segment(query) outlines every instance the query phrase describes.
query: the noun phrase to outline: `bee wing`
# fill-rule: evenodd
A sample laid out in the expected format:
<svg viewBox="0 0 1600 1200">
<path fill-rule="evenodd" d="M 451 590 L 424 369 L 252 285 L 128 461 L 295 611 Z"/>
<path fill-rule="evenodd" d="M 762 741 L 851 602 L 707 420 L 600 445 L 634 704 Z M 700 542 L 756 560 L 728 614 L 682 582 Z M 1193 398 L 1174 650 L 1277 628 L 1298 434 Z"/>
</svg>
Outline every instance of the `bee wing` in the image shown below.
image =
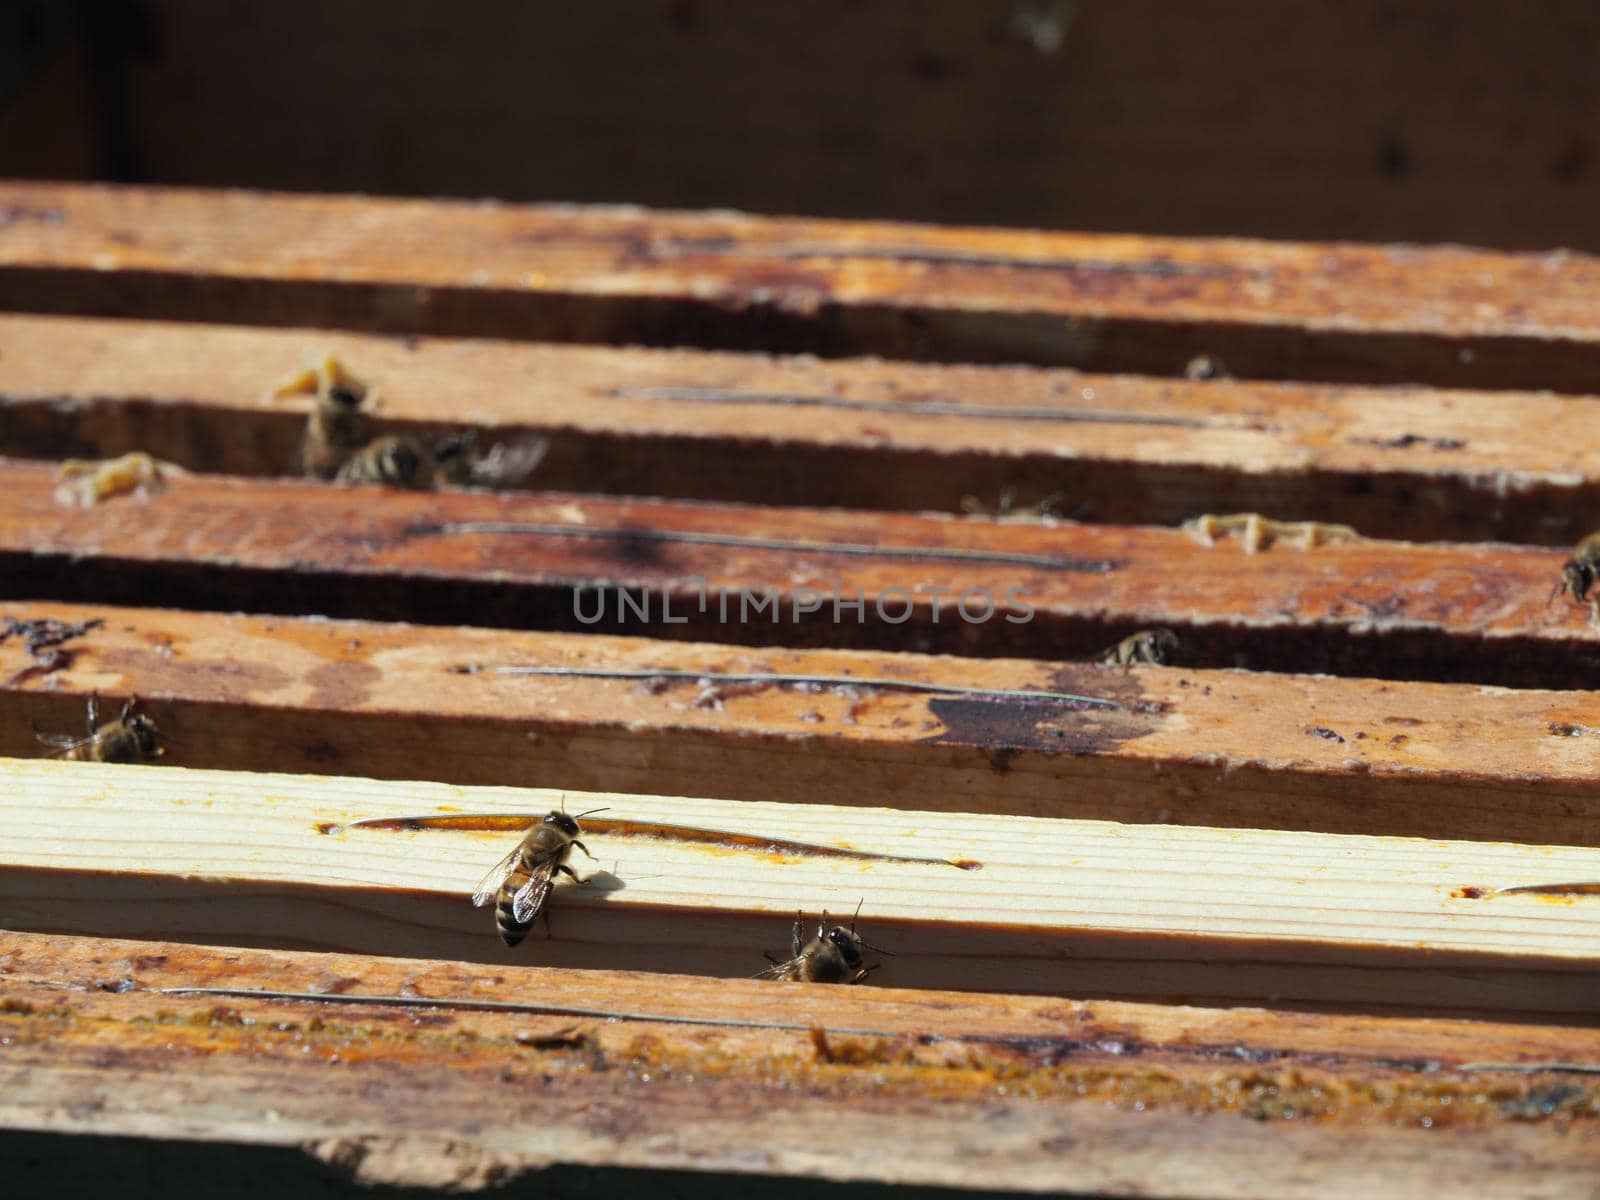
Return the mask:
<svg viewBox="0 0 1600 1200">
<path fill-rule="evenodd" d="M 552 859 L 536 865 L 529 874 L 528 880 L 512 895 L 512 911 L 514 919 L 520 923 L 530 922 L 542 908 L 553 886 L 553 878 L 556 862 Z"/>
<path fill-rule="evenodd" d="M 474 906 L 481 907 L 489 903 L 494 899 L 505 879 L 513 867 L 521 851 L 520 843 L 495 865 L 480 881 L 472 900 Z"/>
<path fill-rule="evenodd" d="M 52 748 L 52 753 L 49 757 L 61 757 L 82 746 L 87 745 L 93 741 L 93 737 L 75 737 L 71 735 L 66 735 L 40 732 L 36 731 L 35 735 L 41 744 Z"/>
<path fill-rule="evenodd" d="M 549 451 L 550 443 L 548 438 L 534 437 L 517 441 L 510 444 L 498 443 L 472 469 L 473 482 L 488 485 L 513 486 L 522 483 L 536 470 Z"/>
<path fill-rule="evenodd" d="M 776 963 L 752 977 L 758 979 L 767 979 L 789 981 L 797 979 L 804 961 L 803 957 L 794 957 L 787 960 Z"/>
</svg>

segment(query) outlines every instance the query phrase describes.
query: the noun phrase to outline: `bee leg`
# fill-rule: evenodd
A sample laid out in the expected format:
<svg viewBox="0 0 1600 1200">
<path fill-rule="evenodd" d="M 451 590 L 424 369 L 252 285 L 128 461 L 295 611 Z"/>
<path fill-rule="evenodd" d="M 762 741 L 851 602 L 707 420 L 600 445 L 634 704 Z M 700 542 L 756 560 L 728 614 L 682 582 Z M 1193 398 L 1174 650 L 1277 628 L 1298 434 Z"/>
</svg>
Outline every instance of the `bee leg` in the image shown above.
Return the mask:
<svg viewBox="0 0 1600 1200">
<path fill-rule="evenodd" d="M 581 841 L 574 839 L 571 844 L 584 852 L 586 856 L 593 860 L 594 860 L 594 856 L 590 853 L 585 845 Z"/>
<path fill-rule="evenodd" d="M 797 917 L 792 930 L 792 957 L 799 957 L 803 946 L 803 913 L 797 913 Z"/>
<path fill-rule="evenodd" d="M 91 694 L 87 707 L 87 726 L 88 732 L 92 737 L 98 729 L 97 702 L 97 695 Z"/>
<path fill-rule="evenodd" d="M 579 877 L 567 864 L 561 864 L 555 869 L 566 875 L 579 885 L 587 882 L 587 877 Z"/>
<path fill-rule="evenodd" d="M 1590 625 L 1596 628 L 1600 628 L 1600 595 L 1590 600 Z"/>
</svg>

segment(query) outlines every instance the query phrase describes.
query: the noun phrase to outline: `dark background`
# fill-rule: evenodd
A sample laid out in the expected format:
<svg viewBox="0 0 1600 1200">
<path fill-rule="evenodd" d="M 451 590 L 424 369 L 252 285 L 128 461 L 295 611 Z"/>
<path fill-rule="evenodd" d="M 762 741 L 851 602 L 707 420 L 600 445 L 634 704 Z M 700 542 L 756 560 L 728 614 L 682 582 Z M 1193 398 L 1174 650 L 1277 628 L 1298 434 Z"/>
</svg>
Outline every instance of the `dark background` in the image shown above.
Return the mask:
<svg viewBox="0 0 1600 1200">
<path fill-rule="evenodd" d="M 1500 247 L 1600 249 L 1600 10 L 1589 0 L 1543 0 L 1517 5 L 1470 0 L 806 0 L 601 0 L 579 4 L 499 0 L 0 0 L 0 175 L 574 201 L 1162 233 L 1467 242 Z"/>
</svg>

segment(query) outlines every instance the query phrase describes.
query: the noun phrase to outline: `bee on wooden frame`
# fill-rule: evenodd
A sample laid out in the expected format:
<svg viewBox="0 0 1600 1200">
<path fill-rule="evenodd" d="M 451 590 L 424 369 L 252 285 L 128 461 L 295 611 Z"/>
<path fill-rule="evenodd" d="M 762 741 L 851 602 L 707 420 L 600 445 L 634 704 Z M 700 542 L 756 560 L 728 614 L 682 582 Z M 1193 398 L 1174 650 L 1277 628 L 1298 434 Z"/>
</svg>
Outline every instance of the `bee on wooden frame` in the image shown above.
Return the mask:
<svg viewBox="0 0 1600 1200">
<path fill-rule="evenodd" d="M 1108 665 L 1132 666 L 1139 663 L 1161 666 L 1170 665 L 1179 645 L 1178 637 L 1170 630 L 1163 627 L 1135 632 L 1102 654 L 1101 663 Z"/>
<path fill-rule="evenodd" d="M 376 485 L 405 488 L 423 488 L 429 485 L 431 476 L 423 451 L 416 441 L 408 437 L 391 435 L 375 439 L 343 462 L 334 478 L 341 484 Z"/>
<path fill-rule="evenodd" d="M 361 446 L 364 423 L 359 410 L 364 393 L 346 386 L 335 386 L 325 394 L 320 394 L 308 419 L 301 443 L 301 470 L 309 478 L 332 479 L 351 455 Z"/>
<path fill-rule="evenodd" d="M 996 504 L 991 506 L 976 496 L 970 495 L 962 496 L 959 509 L 966 515 L 1000 519 L 1033 520 L 1048 522 L 1061 518 L 1060 506 L 1065 497 L 1063 492 L 1053 492 L 1027 507 L 1017 507 L 1015 486 L 1008 485 L 1000 490 Z"/>
<path fill-rule="evenodd" d="M 433 449 L 433 470 L 436 486 L 467 487 L 473 483 L 475 470 L 483 458 L 478 449 L 475 430 L 462 433 L 450 434 L 436 442 Z"/>
<path fill-rule="evenodd" d="M 65 760 L 107 763 L 137 763 L 160 756 L 165 753 L 159 744 L 160 733 L 155 721 L 147 715 L 135 712 L 136 700 L 131 698 L 125 702 L 116 720 L 101 724 L 98 719 L 96 698 L 91 696 L 88 702 L 87 715 L 88 736 L 83 738 L 35 732 L 40 742 L 55 749 L 51 757 Z"/>
<path fill-rule="evenodd" d="M 579 819 L 604 809 L 596 809 L 574 816 L 561 811 L 551 811 L 480 881 L 471 903 L 480 908 L 495 899 L 496 926 L 505 945 L 516 946 L 525 938 L 540 915 L 544 913 L 548 933 L 549 921 L 546 909 L 557 871 L 580 883 L 585 882 L 566 864 L 573 846 L 594 858 L 579 839 Z"/>
<path fill-rule="evenodd" d="M 335 355 L 328 355 L 319 363 L 296 374 L 275 390 L 277 396 L 311 394 L 316 399 L 307 420 L 300 446 L 300 472 L 308 478 L 332 479 L 346 460 L 363 445 L 365 425 L 360 409 L 372 393 L 366 384 L 352 375 Z"/>
<path fill-rule="evenodd" d="M 861 906 L 859 902 L 850 927 L 837 926 L 827 927 L 827 911 L 822 911 L 815 936 L 808 941 L 803 940 L 803 914 L 798 914 L 793 929 L 791 958 L 781 961 L 769 958 L 773 965 L 758 974 L 756 978 L 786 981 L 857 984 L 865 980 L 880 965 L 864 966 L 862 950 L 871 950 L 885 955 L 891 952 L 865 944 L 856 931 L 856 923 Z"/>
<path fill-rule="evenodd" d="M 1551 601 L 1564 592 L 1570 591 L 1576 603 L 1590 603 L 1590 623 L 1600 627 L 1600 596 L 1590 600 L 1589 593 L 1600 578 L 1600 532 L 1586 537 L 1577 544 L 1571 557 L 1563 566 L 1560 579 L 1551 594 Z"/>
</svg>

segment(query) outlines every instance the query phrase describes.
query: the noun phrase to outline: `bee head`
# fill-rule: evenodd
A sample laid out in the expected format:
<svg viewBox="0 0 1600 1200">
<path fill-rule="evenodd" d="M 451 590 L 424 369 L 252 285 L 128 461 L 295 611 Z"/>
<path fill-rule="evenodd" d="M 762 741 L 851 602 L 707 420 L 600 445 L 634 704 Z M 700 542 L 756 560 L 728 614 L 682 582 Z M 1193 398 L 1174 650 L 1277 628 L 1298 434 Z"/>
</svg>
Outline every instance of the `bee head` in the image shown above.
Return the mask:
<svg viewBox="0 0 1600 1200">
<path fill-rule="evenodd" d="M 408 483 L 415 479 L 421 464 L 421 457 L 416 447 L 409 440 L 398 438 L 386 443 L 379 453 L 379 467 L 381 475 L 385 480 Z"/>
<path fill-rule="evenodd" d="M 125 723 L 128 730 L 133 736 L 142 755 L 149 756 L 154 755 L 157 751 L 159 732 L 155 721 L 141 712 L 128 717 Z"/>
<path fill-rule="evenodd" d="M 543 823 L 553 827 L 570 837 L 575 837 L 579 834 L 580 830 L 577 820 L 572 816 L 564 812 L 552 811 L 543 818 Z"/>
<path fill-rule="evenodd" d="M 364 399 L 364 395 L 361 391 L 346 384 L 336 384 L 329 388 L 327 398 L 333 403 L 341 407 L 353 409 L 359 406 Z"/>
<path fill-rule="evenodd" d="M 1170 629 L 1161 628 L 1149 631 L 1144 635 L 1143 644 L 1148 658 L 1153 662 L 1164 665 L 1169 661 L 1178 648 L 1178 639 Z"/>
<path fill-rule="evenodd" d="M 863 942 L 854 931 L 840 926 L 836 926 L 826 932 L 825 940 L 835 948 L 846 965 L 853 969 L 861 966 Z"/>
<path fill-rule="evenodd" d="M 434 460 L 439 463 L 450 463 L 466 458 L 476 447 L 476 434 L 474 430 L 469 432 L 449 435 L 437 442 L 434 448 Z"/>
<path fill-rule="evenodd" d="M 1596 581 L 1596 568 L 1585 561 L 1574 559 L 1565 563 L 1562 570 L 1562 580 L 1557 590 L 1557 595 L 1562 591 L 1570 591 L 1576 601 L 1583 601 Z"/>
</svg>

